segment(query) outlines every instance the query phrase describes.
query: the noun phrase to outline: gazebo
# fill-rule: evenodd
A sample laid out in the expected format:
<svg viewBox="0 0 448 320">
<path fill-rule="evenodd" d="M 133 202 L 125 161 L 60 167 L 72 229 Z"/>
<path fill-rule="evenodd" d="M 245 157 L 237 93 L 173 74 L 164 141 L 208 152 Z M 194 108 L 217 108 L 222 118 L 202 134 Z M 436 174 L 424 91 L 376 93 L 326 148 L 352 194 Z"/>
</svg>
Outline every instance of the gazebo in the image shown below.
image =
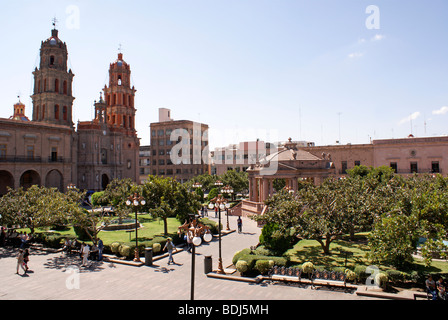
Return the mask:
<svg viewBox="0 0 448 320">
<path fill-rule="evenodd" d="M 249 199 L 242 202 L 242 216 L 249 216 L 262 214 L 266 207 L 264 203 L 266 199 L 274 194 L 273 183 L 275 179 L 284 179 L 286 183 L 286 188 L 292 191 L 297 191 L 299 179 L 311 181 L 317 185 L 321 183 L 327 178 L 335 174 L 335 168 L 330 155 L 323 154 L 321 159 L 313 154 L 300 149 L 289 137 L 289 141 L 282 148 L 251 166 L 247 169 L 249 180 Z"/>
</svg>

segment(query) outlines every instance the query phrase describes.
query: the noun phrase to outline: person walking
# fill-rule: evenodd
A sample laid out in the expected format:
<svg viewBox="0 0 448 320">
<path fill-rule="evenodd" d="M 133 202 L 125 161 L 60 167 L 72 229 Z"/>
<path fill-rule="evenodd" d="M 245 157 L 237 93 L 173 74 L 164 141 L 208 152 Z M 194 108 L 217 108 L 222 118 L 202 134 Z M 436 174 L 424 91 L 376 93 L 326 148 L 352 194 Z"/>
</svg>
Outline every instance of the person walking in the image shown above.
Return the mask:
<svg viewBox="0 0 448 320">
<path fill-rule="evenodd" d="M 29 259 L 29 250 L 27 247 L 24 251 L 23 260 L 23 265 L 25 269 L 25 274 L 29 269 L 28 265 Z"/>
<path fill-rule="evenodd" d="M 102 253 L 104 246 L 103 242 L 100 238 L 98 241 L 98 261 L 102 261 Z"/>
<path fill-rule="evenodd" d="M 88 258 L 90 250 L 88 244 L 83 243 L 82 252 L 82 265 L 80 266 L 87 267 L 88 262 Z"/>
<path fill-rule="evenodd" d="M 17 257 L 17 267 L 16 274 L 19 274 L 19 267 L 21 267 L 24 271 L 24 275 L 26 274 L 26 270 L 24 264 L 24 251 L 21 249 L 19 249 L 19 255 Z"/>
<path fill-rule="evenodd" d="M 242 220 L 240 216 L 239 216 L 237 220 L 238 232 L 239 233 L 243 232 L 242 231 Z"/>
<path fill-rule="evenodd" d="M 171 263 L 175 264 L 174 260 L 173 259 L 173 249 L 177 250 L 173 243 L 171 238 L 167 238 L 167 241 L 163 249 L 164 251 L 165 249 L 167 250 L 169 254 L 168 265 Z"/>
</svg>

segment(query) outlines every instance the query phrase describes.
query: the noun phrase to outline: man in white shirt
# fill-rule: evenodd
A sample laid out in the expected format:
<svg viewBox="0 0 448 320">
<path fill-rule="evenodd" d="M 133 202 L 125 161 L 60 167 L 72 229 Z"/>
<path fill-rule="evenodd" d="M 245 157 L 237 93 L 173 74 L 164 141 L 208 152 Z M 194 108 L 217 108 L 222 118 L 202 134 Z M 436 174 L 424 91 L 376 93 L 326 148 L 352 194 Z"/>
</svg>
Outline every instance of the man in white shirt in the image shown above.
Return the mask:
<svg viewBox="0 0 448 320">
<path fill-rule="evenodd" d="M 88 244 L 84 244 L 82 250 L 82 266 L 85 267 L 87 266 L 87 262 L 90 250 Z"/>
</svg>

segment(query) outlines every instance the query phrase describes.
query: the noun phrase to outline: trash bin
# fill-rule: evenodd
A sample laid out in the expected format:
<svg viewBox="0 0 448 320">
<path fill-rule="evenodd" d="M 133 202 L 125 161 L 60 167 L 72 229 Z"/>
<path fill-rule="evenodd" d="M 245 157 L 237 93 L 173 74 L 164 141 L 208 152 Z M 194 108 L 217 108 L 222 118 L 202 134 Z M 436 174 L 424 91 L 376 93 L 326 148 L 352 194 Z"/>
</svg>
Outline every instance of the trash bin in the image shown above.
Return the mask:
<svg viewBox="0 0 448 320">
<path fill-rule="evenodd" d="M 153 262 L 152 260 L 153 256 L 152 248 L 148 247 L 146 248 L 145 249 L 145 265 L 148 266 L 152 266 Z"/>
<path fill-rule="evenodd" d="M 212 272 L 212 256 L 205 256 L 204 259 L 204 273 L 207 274 L 211 272 Z"/>
</svg>

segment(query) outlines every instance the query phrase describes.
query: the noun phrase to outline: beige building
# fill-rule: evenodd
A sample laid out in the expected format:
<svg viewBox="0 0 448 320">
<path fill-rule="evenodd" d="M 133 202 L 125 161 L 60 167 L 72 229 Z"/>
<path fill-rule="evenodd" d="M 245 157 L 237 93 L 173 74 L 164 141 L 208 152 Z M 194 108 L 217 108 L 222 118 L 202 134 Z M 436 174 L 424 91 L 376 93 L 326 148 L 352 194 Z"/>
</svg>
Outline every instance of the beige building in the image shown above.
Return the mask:
<svg viewBox="0 0 448 320">
<path fill-rule="evenodd" d="M 149 146 L 140 146 L 139 155 L 140 166 L 139 171 L 139 179 L 141 184 L 144 184 L 151 173 L 150 166 L 151 168 L 151 146 L 147 145 Z"/>
<path fill-rule="evenodd" d="M 174 178 L 181 182 L 185 182 L 197 175 L 208 173 L 208 158 L 209 154 L 208 147 L 208 125 L 186 120 L 172 120 L 170 109 L 161 108 L 159 111 L 159 122 L 150 123 L 151 139 L 151 162 L 150 171 L 152 175 L 164 176 Z"/>
</svg>

